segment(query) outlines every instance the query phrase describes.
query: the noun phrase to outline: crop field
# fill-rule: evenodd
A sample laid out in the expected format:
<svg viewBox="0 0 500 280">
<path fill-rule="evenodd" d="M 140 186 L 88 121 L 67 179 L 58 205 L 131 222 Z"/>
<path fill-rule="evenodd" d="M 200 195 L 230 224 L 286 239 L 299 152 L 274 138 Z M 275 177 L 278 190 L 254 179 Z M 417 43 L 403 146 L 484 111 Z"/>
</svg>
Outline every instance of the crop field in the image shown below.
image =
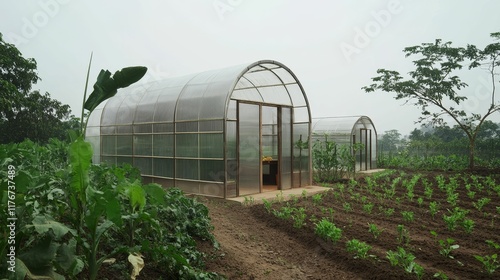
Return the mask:
<svg viewBox="0 0 500 280">
<path fill-rule="evenodd" d="M 252 214 L 254 220 L 245 235 L 260 241 L 249 247 L 250 251 L 262 243 L 279 243 L 278 239 L 294 239 L 296 249 L 280 247 L 283 264 L 296 258 L 296 265 L 302 272 L 295 275 L 297 279 L 454 279 L 499 279 L 500 264 L 497 255 L 500 251 L 500 241 L 498 233 L 500 226 L 500 174 L 418 172 L 388 170 L 383 172 L 332 185 L 328 192 L 311 196 L 302 195 L 285 199 L 282 194 L 259 205 L 254 205 L 249 198 L 245 211 L 232 208 L 231 212 L 246 211 L 239 216 Z M 277 235 L 268 238 L 266 232 L 272 229 L 282 233 Z M 216 225 L 215 235 L 224 249 L 224 240 L 219 238 Z M 320 257 L 315 265 L 310 259 Z M 233 279 L 253 279 L 249 276 Z M 223 261 L 219 260 L 219 267 L 225 265 Z M 271 276 L 274 268 L 267 268 Z M 252 237 L 252 227 L 257 229 Z M 243 238 L 239 242 L 251 242 Z M 306 268 L 316 265 L 315 269 Z M 254 279 L 262 279 L 257 275 Z"/>
<path fill-rule="evenodd" d="M 141 258 L 144 262 L 139 279 L 297 279 L 500 279 L 500 263 L 497 256 L 500 251 L 499 227 L 500 219 L 500 169 L 469 172 L 404 171 L 395 169 L 367 175 L 356 174 L 356 178 L 329 185 L 327 192 L 310 196 L 306 191 L 294 197 L 287 197 L 281 193 L 259 205 L 249 196 L 243 205 L 221 200 L 186 197 L 178 188 L 164 189 L 157 185 L 140 183 L 139 171 L 129 167 L 88 166 L 79 170 L 75 161 L 90 154 L 75 154 L 73 145 L 54 140 L 44 147 L 31 142 L 1 146 L 0 183 L 5 191 L 1 193 L 2 210 L 0 216 L 4 221 L 15 215 L 15 229 L 5 227 L 0 233 L 5 237 L 0 244 L 3 257 L 15 254 L 16 279 L 44 275 L 58 279 L 125 279 L 134 273 L 132 260 Z M 79 174 L 88 182 L 85 192 L 72 178 Z M 13 276 L 4 260 L 0 271 L 7 277 Z M 15 234 L 15 247 L 10 246 L 8 237 Z"/>
</svg>

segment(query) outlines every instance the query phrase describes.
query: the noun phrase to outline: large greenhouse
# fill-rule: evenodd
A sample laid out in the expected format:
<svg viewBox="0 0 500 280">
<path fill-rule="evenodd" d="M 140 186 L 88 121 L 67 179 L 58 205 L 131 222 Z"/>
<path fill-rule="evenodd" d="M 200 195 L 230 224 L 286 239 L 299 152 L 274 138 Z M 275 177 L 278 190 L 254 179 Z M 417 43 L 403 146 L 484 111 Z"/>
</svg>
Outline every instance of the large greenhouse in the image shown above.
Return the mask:
<svg viewBox="0 0 500 280">
<path fill-rule="evenodd" d="M 360 143 L 364 146 L 356 153 L 356 171 L 375 169 L 377 162 L 377 135 L 375 127 L 371 119 L 366 116 L 348 116 L 346 117 L 336 117 L 314 118 L 312 121 L 312 142 L 319 141 L 324 141 L 325 138 L 340 145 L 352 145 L 356 143 Z"/>
<path fill-rule="evenodd" d="M 298 144 L 310 141 L 311 116 L 307 97 L 300 83 L 290 69 L 278 62 L 266 60 L 253 63 L 163 80 L 122 89 L 113 97 L 102 103 L 90 116 L 85 137 L 92 145 L 94 150 L 93 163 L 106 162 L 112 164 L 130 163 L 140 169 L 145 182 L 158 183 L 166 187 L 175 186 L 189 193 L 226 198 L 258 193 L 270 190 L 287 189 L 311 184 L 311 169 L 310 146 Z"/>
</svg>

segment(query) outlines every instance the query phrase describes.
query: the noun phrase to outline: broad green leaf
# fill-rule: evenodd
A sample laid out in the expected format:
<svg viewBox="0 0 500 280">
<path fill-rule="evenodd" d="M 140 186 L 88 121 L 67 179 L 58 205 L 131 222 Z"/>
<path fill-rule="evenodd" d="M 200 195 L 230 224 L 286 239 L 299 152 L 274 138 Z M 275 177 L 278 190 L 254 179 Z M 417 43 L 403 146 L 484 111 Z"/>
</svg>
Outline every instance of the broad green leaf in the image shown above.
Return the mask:
<svg viewBox="0 0 500 280">
<path fill-rule="evenodd" d="M 71 142 L 73 142 L 77 140 L 80 135 L 79 131 L 73 130 L 68 130 L 68 135 Z"/>
<path fill-rule="evenodd" d="M 96 231 L 96 241 L 94 242 L 98 243 L 102 234 L 106 232 L 106 231 L 115 224 L 109 220 L 105 220 L 102 224 L 98 225 Z"/>
<path fill-rule="evenodd" d="M 127 192 L 130 200 L 131 205 L 134 209 L 138 207 L 141 211 L 143 209 L 146 203 L 146 199 L 145 192 L 140 183 L 136 181 L 133 185 L 128 186 Z"/>
<path fill-rule="evenodd" d="M 41 239 L 39 239 L 37 243 L 26 252 L 22 252 L 19 257 L 29 269 L 33 274 L 42 275 L 47 275 L 52 269 L 51 263 L 55 258 L 56 254 L 59 244 L 53 241 L 51 235 L 46 235 Z"/>
<path fill-rule="evenodd" d="M 88 211 L 84 219 L 86 225 L 91 232 L 95 231 L 98 225 L 98 223 L 102 216 L 105 212 L 107 204 L 107 202 L 103 195 L 104 193 L 100 191 L 95 190 L 92 186 L 88 186 L 86 190 L 86 194 L 88 207 Z"/>
<path fill-rule="evenodd" d="M 145 185 L 144 184 L 143 188 L 146 193 L 154 203 L 155 204 L 159 204 L 163 205 L 165 202 L 165 195 L 166 193 L 164 189 L 161 185 L 153 183 Z"/>
<path fill-rule="evenodd" d="M 68 271 L 72 265 L 75 258 L 75 256 L 76 244 L 75 239 L 71 239 L 69 243 L 67 244 L 62 244 L 58 249 L 56 259 L 57 263 L 64 271 Z"/>
<path fill-rule="evenodd" d="M 15 179 L 16 193 L 26 193 L 27 189 L 32 185 L 34 181 L 32 176 L 30 174 L 23 170 L 19 170 L 16 175 Z"/>
<path fill-rule="evenodd" d="M 25 279 L 25 278 L 28 273 L 32 274 L 29 271 L 28 267 L 25 265 L 23 261 L 18 258 L 16 258 L 15 263 L 16 267 L 15 271 L 16 279 Z"/>
<path fill-rule="evenodd" d="M 122 221 L 121 212 L 121 205 L 119 201 L 116 197 L 106 199 L 108 200 L 107 201 L 106 210 L 106 215 L 107 219 L 111 221 L 119 227 L 121 227 L 123 223 Z"/>
<path fill-rule="evenodd" d="M 51 229 L 56 239 L 60 239 L 70 231 L 75 235 L 76 233 L 65 225 L 56 221 L 49 217 L 45 216 L 37 216 L 32 220 L 32 225 L 35 229 L 35 230 L 38 234 L 42 234 L 47 232 Z"/>
<path fill-rule="evenodd" d="M 142 66 L 134 66 L 132 67 L 127 67 L 114 73 L 113 78 L 118 88 L 122 88 L 127 87 L 132 84 L 138 81 L 144 76 L 147 71 L 147 68 Z"/>
<path fill-rule="evenodd" d="M 51 270 L 46 274 L 48 275 L 36 275 L 32 273 L 23 261 L 17 258 L 16 259 L 16 269 L 15 271 L 16 279 L 22 279 L 43 280 L 65 280 L 65 277 Z"/>
<path fill-rule="evenodd" d="M 87 201 L 96 201 L 101 204 L 105 203 L 100 200 L 104 198 L 104 196 L 103 198 L 104 192 L 102 191 L 96 190 L 93 186 L 89 185 L 85 190 Z"/>
<path fill-rule="evenodd" d="M 83 197 L 85 189 L 88 185 L 89 180 L 88 176 L 88 172 L 91 164 L 91 160 L 93 152 L 90 143 L 86 142 L 81 136 L 77 140 L 71 143 L 69 152 L 70 156 L 70 162 L 72 170 L 71 187 L 81 196 L 80 199 L 86 199 Z"/>
<path fill-rule="evenodd" d="M 76 248 L 76 239 L 71 239 L 67 244 L 63 244 L 59 247 L 56 258 L 57 263 L 63 270 L 71 275 L 75 276 L 83 270 L 84 264 L 82 260 L 79 257 L 75 256 Z"/>
<path fill-rule="evenodd" d="M 111 77 L 111 73 L 109 71 L 101 70 L 100 74 L 99 74 L 96 82 L 93 87 L 94 89 L 85 103 L 84 108 L 92 112 L 100 103 L 109 98 L 114 96 L 117 92 L 117 88 L 113 81 Z"/>
<path fill-rule="evenodd" d="M 92 111 L 101 103 L 105 100 L 114 96 L 119 88 L 123 88 L 128 86 L 138 81 L 146 74 L 147 68 L 142 66 L 136 66 L 132 67 L 127 67 L 115 72 L 112 78 L 111 73 L 107 70 L 101 70 L 99 74 L 96 82 L 94 85 L 94 89 L 85 103 L 84 108 L 90 111 Z"/>
<path fill-rule="evenodd" d="M 82 259 L 78 258 L 76 258 L 71 267 L 69 271 L 72 275 L 76 275 L 80 273 L 83 269 L 84 267 L 84 263 Z"/>
</svg>

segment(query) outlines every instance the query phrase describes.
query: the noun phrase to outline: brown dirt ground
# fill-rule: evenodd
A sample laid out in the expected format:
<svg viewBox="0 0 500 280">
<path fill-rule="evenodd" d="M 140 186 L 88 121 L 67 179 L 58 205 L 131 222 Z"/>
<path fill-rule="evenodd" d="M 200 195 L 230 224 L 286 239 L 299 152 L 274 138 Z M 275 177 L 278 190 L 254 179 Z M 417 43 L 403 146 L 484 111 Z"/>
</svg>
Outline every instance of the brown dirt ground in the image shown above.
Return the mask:
<svg viewBox="0 0 500 280">
<path fill-rule="evenodd" d="M 221 246 L 217 252 L 208 246 L 202 246 L 202 251 L 207 253 L 207 270 L 219 273 L 230 279 L 417 279 L 415 274 L 408 274 L 402 268 L 391 266 L 386 256 L 387 250 L 395 250 L 399 245 L 416 256 L 415 261 L 425 269 L 424 279 L 437 279 L 432 276 L 438 272 L 444 273 L 451 279 L 500 279 L 500 268 L 492 275 L 487 275 L 482 266 L 472 255 L 499 254 L 500 250 L 491 249 L 484 240 L 492 240 L 500 244 L 499 234 L 500 222 L 497 210 L 500 194 L 487 188 L 476 190 L 475 199 L 469 199 L 465 187 L 466 182 L 458 180 L 459 186 L 456 190 L 459 194 L 457 206 L 471 211 L 466 216 L 475 222 L 473 234 L 467 234 L 460 224 L 453 232 L 447 228 L 442 216 L 449 213 L 446 209 L 454 209 L 447 201 L 447 194 L 436 187 L 435 177 L 440 174 L 444 175 L 447 181 L 457 173 L 420 172 L 422 177 L 433 183 L 434 191 L 431 199 L 425 197 L 422 179 L 415 186 L 415 197 L 411 202 L 406 196 L 407 190 L 399 184 L 394 198 L 376 197 L 368 188 L 364 178 L 357 178 L 359 184 L 349 192 L 347 183 L 342 196 L 337 187 L 325 194 L 319 204 L 314 204 L 312 198 L 300 199 L 295 203 L 289 203 L 296 208 L 305 207 L 307 215 L 306 225 L 300 229 L 293 227 L 293 221 L 280 219 L 267 212 L 263 205 L 244 206 L 236 203 L 221 200 L 201 199 L 209 209 L 215 236 Z M 317 220 L 323 217 L 332 218 L 336 226 L 343 230 L 342 239 L 336 244 L 327 243 L 314 235 L 314 216 Z M 346 251 L 346 242 L 353 237 L 372 246 L 367 259 L 355 259 L 352 254 Z M 453 259 L 439 254 L 440 247 L 437 241 L 452 237 L 460 247 L 451 253 Z M 406 245 L 397 242 L 397 225 L 403 225 L 408 229 L 410 240 Z M 480 213 L 472 204 L 482 197 L 491 197 L 491 201 Z M 383 231 L 377 239 L 368 231 L 368 223 L 376 224 Z M 428 206 L 431 201 L 439 202 L 440 210 L 432 220 Z M 409 211 L 414 213 L 415 220 L 411 222 L 403 220 L 401 211 Z M 363 207 L 368 201 L 374 204 L 371 214 L 367 214 Z M 496 184 L 500 184 L 500 171 L 492 174 L 496 180 Z M 397 173 L 388 177 L 386 185 L 401 174 Z M 352 211 L 346 211 L 342 205 L 349 201 Z M 384 211 L 394 207 L 394 214 L 388 217 Z M 403 179 L 410 180 L 414 174 L 407 171 Z M 278 210 L 286 204 L 274 203 L 272 208 Z M 327 212 L 325 208 L 332 208 L 334 212 L 333 217 Z M 416 202 L 419 197 L 425 198 L 421 206 Z M 438 234 L 437 238 L 432 236 L 429 231 L 434 231 Z"/>
</svg>

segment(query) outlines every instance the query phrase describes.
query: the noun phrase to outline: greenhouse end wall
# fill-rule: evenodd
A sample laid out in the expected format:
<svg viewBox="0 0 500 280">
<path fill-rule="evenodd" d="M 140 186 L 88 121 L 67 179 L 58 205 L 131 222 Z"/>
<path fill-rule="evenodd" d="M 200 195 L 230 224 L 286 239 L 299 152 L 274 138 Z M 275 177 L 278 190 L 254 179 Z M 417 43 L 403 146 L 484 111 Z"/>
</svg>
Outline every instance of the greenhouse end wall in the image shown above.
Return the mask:
<svg viewBox="0 0 500 280">
<path fill-rule="evenodd" d="M 348 145 L 352 147 L 355 143 L 362 144 L 362 148 L 355 153 L 356 161 L 355 166 L 355 170 L 358 171 L 368 170 L 377 168 L 377 133 L 374 125 L 371 119 L 366 116 L 348 116 L 346 117 L 334 117 L 314 118 L 312 121 L 312 141 L 313 145 L 317 141 L 325 141 L 325 139 L 334 142 L 339 145 Z"/>
<path fill-rule="evenodd" d="M 124 89 L 97 108 L 89 118 L 86 137 L 94 149 L 93 161 L 113 164 L 128 163 L 139 168 L 145 181 L 157 183 L 167 187 L 175 186 L 189 193 L 225 198 L 258 193 L 268 190 L 292 188 L 311 184 L 311 168 L 310 147 L 297 148 L 296 141 L 310 142 L 311 121 L 309 105 L 303 88 L 293 73 L 281 63 L 266 60 L 253 63 L 216 70 L 134 86 Z"/>
</svg>

